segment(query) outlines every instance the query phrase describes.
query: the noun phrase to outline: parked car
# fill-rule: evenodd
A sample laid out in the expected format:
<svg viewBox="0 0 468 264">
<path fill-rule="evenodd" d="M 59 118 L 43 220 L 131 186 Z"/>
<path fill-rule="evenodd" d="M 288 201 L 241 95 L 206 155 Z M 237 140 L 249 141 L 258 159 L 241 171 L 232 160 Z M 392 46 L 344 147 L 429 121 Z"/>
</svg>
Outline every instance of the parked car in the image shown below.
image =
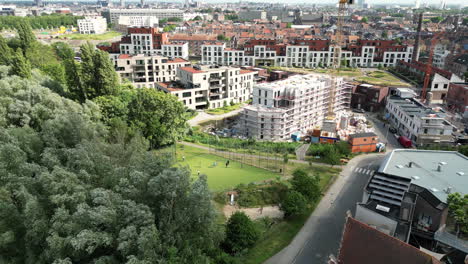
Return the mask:
<svg viewBox="0 0 468 264">
<path fill-rule="evenodd" d="M 362 109 L 354 109 L 351 111 L 358 113 L 364 113 L 366 112 Z"/>
<path fill-rule="evenodd" d="M 397 133 L 397 129 L 393 127 L 389 127 L 389 132 L 393 133 Z"/>
</svg>

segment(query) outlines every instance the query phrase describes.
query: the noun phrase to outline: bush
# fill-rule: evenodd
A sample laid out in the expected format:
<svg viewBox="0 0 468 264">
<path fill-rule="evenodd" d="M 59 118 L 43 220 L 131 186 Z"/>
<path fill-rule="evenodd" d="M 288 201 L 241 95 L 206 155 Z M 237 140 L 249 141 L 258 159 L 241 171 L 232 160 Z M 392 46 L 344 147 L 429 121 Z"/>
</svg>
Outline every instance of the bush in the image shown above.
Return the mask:
<svg viewBox="0 0 468 264">
<path fill-rule="evenodd" d="M 277 182 L 261 185 L 250 184 L 248 185 L 242 184 L 238 185 L 235 189 L 238 193 L 237 203 L 243 207 L 253 207 L 257 206 L 266 205 L 279 204 L 284 198 L 287 192 L 288 188 L 284 183 Z"/>
<path fill-rule="evenodd" d="M 305 197 L 300 193 L 294 190 L 292 190 L 288 192 L 286 197 L 283 201 L 280 206 L 280 208 L 284 213 L 286 217 L 288 217 L 301 214 L 305 210 L 307 206 L 307 202 Z"/>
<path fill-rule="evenodd" d="M 304 196 L 309 202 L 317 201 L 321 194 L 320 187 L 319 182 L 320 184 L 320 179 L 316 176 L 312 177 L 308 175 L 304 170 L 296 169 L 293 173 L 293 177 L 291 181 L 292 189 L 298 192 Z"/>
<path fill-rule="evenodd" d="M 242 212 L 235 212 L 230 218 L 227 223 L 226 228 L 226 237 L 223 243 L 224 250 L 231 254 L 239 254 L 252 247 L 259 238 L 259 232 L 256 226 L 252 220 L 246 215 Z"/>
</svg>

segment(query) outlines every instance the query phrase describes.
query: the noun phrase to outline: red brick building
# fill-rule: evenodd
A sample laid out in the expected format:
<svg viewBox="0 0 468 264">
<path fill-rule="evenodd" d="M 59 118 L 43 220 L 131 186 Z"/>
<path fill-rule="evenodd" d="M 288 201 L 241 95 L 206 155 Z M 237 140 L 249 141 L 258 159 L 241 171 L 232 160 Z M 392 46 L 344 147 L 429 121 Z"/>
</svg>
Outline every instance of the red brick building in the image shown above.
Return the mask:
<svg viewBox="0 0 468 264">
<path fill-rule="evenodd" d="M 451 83 L 449 87 L 448 93 L 447 96 L 447 104 L 450 110 L 452 110 L 462 114 L 468 112 L 468 83 Z"/>
<path fill-rule="evenodd" d="M 367 84 L 361 84 L 354 87 L 351 98 L 351 108 L 358 109 L 362 109 L 366 111 L 373 112 L 377 112 L 385 107 L 385 99 L 389 92 L 389 88 L 384 86 L 379 86 Z"/>
<path fill-rule="evenodd" d="M 354 153 L 359 152 L 375 152 L 376 150 L 376 146 L 378 139 L 377 135 L 372 132 L 368 132 L 370 133 L 360 133 L 354 134 L 349 136 L 349 142 L 351 147 L 351 151 Z"/>
</svg>

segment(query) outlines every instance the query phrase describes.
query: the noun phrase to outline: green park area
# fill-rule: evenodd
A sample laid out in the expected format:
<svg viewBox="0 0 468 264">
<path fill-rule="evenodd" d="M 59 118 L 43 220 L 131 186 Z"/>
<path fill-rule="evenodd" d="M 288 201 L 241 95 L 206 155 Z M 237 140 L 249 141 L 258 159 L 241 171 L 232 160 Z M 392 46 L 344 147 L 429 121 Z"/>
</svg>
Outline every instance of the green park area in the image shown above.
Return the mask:
<svg viewBox="0 0 468 264">
<path fill-rule="evenodd" d="M 373 72 L 368 72 L 366 73 L 362 76 L 356 78 L 355 80 L 361 82 L 367 83 L 375 85 L 390 86 L 409 87 L 411 86 L 407 83 L 402 81 L 390 73 L 382 71 L 371 71 Z"/>
<path fill-rule="evenodd" d="M 213 191 L 219 191 L 233 188 L 239 184 L 259 183 L 266 180 L 275 179 L 279 174 L 274 172 L 242 163 L 233 159 L 212 154 L 210 154 L 208 150 L 178 144 L 177 149 L 177 156 L 178 164 L 184 166 L 189 166 L 193 177 L 197 177 L 198 173 L 207 175 L 209 188 Z M 229 164 L 226 168 L 226 161 L 229 160 Z"/>
<path fill-rule="evenodd" d="M 219 108 L 215 108 L 206 110 L 207 113 L 210 114 L 215 115 L 219 115 L 227 113 L 232 111 L 237 110 L 242 107 L 243 104 L 242 103 L 238 103 L 238 104 L 227 105 Z"/>
<path fill-rule="evenodd" d="M 102 34 L 78 34 L 80 33 L 61 35 L 60 37 L 61 39 L 78 40 L 109 40 L 118 36 L 123 35 L 119 32 L 114 31 L 110 31 Z"/>
</svg>

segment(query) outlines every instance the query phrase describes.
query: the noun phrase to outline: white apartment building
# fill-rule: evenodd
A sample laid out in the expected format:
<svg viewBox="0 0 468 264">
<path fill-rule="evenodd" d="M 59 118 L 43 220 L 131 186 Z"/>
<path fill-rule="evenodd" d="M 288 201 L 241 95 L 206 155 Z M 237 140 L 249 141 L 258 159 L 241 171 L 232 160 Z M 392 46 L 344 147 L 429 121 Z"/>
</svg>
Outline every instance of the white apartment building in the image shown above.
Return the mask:
<svg viewBox="0 0 468 264">
<path fill-rule="evenodd" d="M 175 82 L 161 82 L 157 84 L 157 88 L 161 90 L 172 94 L 178 97 L 181 102 L 190 109 L 198 109 L 217 108 L 234 103 L 244 102 L 250 99 L 253 87 L 255 72 L 241 69 L 236 67 L 200 66 L 182 67 L 177 69 L 177 76 L 179 81 Z"/>
<path fill-rule="evenodd" d="M 170 59 L 161 56 L 153 55 L 145 55 L 141 54 L 132 56 L 124 53 L 113 58 L 116 71 L 122 79 L 126 79 L 133 83 L 138 88 L 156 88 L 156 83 L 163 82 L 170 82 L 177 79 L 177 69 L 181 67 L 187 67 L 191 65 L 190 62 L 180 58 Z"/>
<path fill-rule="evenodd" d="M 117 23 L 120 16 L 149 16 L 156 17 L 160 20 L 166 18 L 178 18 L 183 19 L 184 11 L 179 9 L 143 9 L 109 9 L 109 18 L 111 23 Z"/>
<path fill-rule="evenodd" d="M 96 17 L 89 17 L 82 19 L 78 19 L 77 21 L 79 33 L 84 34 L 102 34 L 106 32 L 107 28 L 107 23 L 106 19 L 100 16 Z"/>
<path fill-rule="evenodd" d="M 242 131 L 245 136 L 254 138 L 259 140 L 282 141 L 291 139 L 291 135 L 296 132 L 306 133 L 310 129 L 321 126 L 328 111 L 332 80 L 328 76 L 313 74 L 308 75 L 295 75 L 283 80 L 270 83 L 263 83 L 254 85 L 252 105 L 245 107 L 241 115 L 241 123 Z M 333 108 L 336 113 L 349 108 L 351 95 L 352 86 L 344 82 L 342 78 L 337 78 L 337 83 L 335 93 L 335 98 Z"/>
<path fill-rule="evenodd" d="M 445 61 L 447 57 L 450 53 L 451 52 L 447 50 L 445 45 L 439 44 L 437 44 L 434 49 L 433 58 L 433 66 L 441 69 L 445 69 Z"/>
<path fill-rule="evenodd" d="M 167 57 L 174 58 L 179 58 L 188 59 L 189 57 L 189 47 L 188 42 L 170 42 L 170 43 L 162 45 L 162 55 Z"/>
<path fill-rule="evenodd" d="M 118 19 L 118 24 L 119 26 L 130 27 L 158 27 L 159 25 L 159 20 L 157 17 L 153 16 L 120 16 Z"/>
<path fill-rule="evenodd" d="M 309 68 L 324 67 L 328 67 L 332 65 L 333 52 L 334 48 L 330 45 L 327 50 L 319 51 L 315 51 L 309 50 L 309 46 L 291 45 L 286 46 L 286 55 L 278 55 L 275 50 L 271 50 L 262 45 L 255 45 L 252 50 L 234 50 L 227 48 L 224 43 L 215 43 L 217 44 L 202 45 L 202 64 L 234 65 L 247 66 L 271 66 L 294 67 L 305 67 Z M 401 60 L 409 62 L 411 59 L 413 47 L 409 46 L 405 51 L 388 51 L 384 52 L 382 61 L 376 61 L 375 56 L 375 46 L 362 46 L 360 56 L 353 56 L 352 51 L 342 50 L 340 57 L 340 61 L 346 60 L 349 66 L 356 67 L 377 67 L 380 65 L 385 67 L 396 66 L 397 62 Z"/>
<path fill-rule="evenodd" d="M 391 96 L 387 98 L 387 102 L 385 110 L 386 116 L 390 122 L 398 131 L 400 135 L 405 136 L 413 141 L 416 145 L 435 144 L 433 143 L 451 142 L 453 139 L 452 135 L 453 127 L 448 121 L 445 120 L 446 113 L 441 109 L 428 107 L 414 99 L 414 94 L 407 92 L 408 89 L 401 88 L 397 90 L 397 95 Z"/>
</svg>

